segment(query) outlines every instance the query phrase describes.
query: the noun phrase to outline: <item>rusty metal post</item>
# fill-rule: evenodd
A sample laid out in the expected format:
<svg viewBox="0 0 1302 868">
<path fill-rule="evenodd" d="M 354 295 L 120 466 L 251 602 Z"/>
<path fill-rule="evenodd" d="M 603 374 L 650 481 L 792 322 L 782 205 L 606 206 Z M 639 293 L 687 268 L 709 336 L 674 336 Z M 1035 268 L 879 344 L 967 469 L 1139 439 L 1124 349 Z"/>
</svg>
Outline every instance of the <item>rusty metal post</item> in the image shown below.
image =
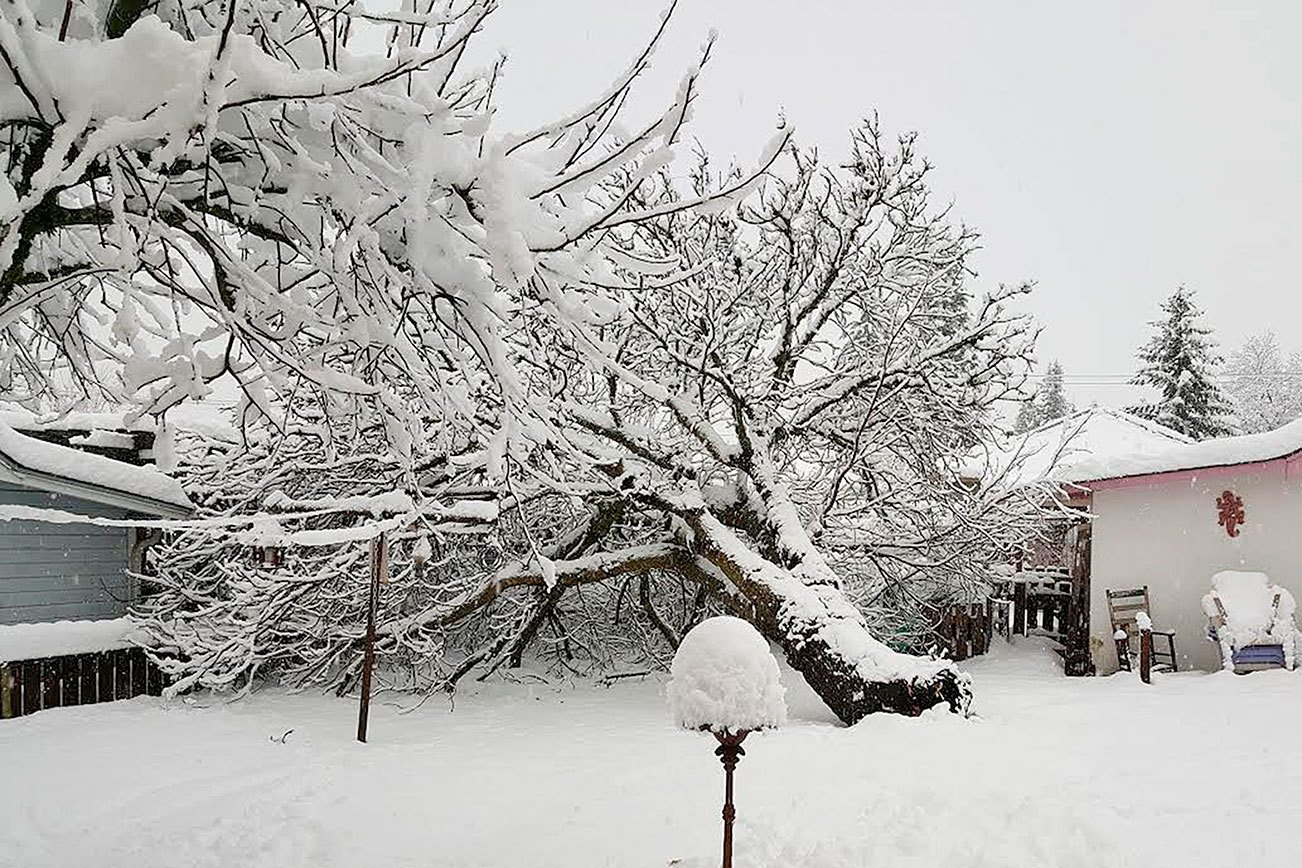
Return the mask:
<svg viewBox="0 0 1302 868">
<path fill-rule="evenodd" d="M 367 731 L 373 667 L 374 663 L 375 623 L 381 582 L 386 580 L 387 562 L 387 549 L 384 532 L 376 536 L 370 543 L 370 576 L 366 635 L 361 684 L 361 692 L 358 721 L 357 740 L 363 743 L 367 742 Z"/>
<path fill-rule="evenodd" d="M 741 745 L 748 732 L 742 729 L 738 734 L 713 732 L 720 745 L 715 751 L 725 770 L 725 800 L 722 813 L 723 821 L 723 868 L 732 868 L 732 852 L 733 822 L 736 814 L 733 799 L 733 775 L 741 756 L 746 755 Z"/>
<path fill-rule="evenodd" d="M 1152 633 L 1151 628 L 1140 628 L 1140 676 L 1143 683 L 1151 683 L 1152 647 Z"/>
</svg>

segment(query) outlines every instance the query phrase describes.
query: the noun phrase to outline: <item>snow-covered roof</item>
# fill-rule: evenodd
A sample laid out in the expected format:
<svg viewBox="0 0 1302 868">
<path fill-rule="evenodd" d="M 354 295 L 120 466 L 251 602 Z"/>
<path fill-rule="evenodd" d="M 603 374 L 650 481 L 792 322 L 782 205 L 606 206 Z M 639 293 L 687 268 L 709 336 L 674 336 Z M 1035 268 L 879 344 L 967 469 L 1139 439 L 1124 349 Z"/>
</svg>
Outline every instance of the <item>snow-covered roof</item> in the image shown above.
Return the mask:
<svg viewBox="0 0 1302 868">
<path fill-rule="evenodd" d="M 146 514 L 179 517 L 192 512 L 193 505 L 177 481 L 153 468 L 138 466 L 27 436 L 0 421 L 0 478 L 7 478 L 26 487 L 65 494 Z"/>
<path fill-rule="evenodd" d="M 999 449 L 973 456 L 964 470 L 965 477 L 992 479 L 1004 477 L 1003 484 L 1015 486 L 1047 481 L 1072 483 L 1095 479 L 1097 469 L 1135 457 L 1156 456 L 1194 443 L 1185 435 L 1121 410 L 1098 406 L 1091 406 L 1012 438 Z"/>
<path fill-rule="evenodd" d="M 1178 444 L 1159 450 L 1094 456 L 1077 464 L 1072 481 L 1085 482 L 1257 463 L 1287 458 L 1302 452 L 1302 420 L 1297 420 L 1273 431 Z"/>
<path fill-rule="evenodd" d="M 69 431 L 84 430 L 153 432 L 155 427 L 152 419 L 142 416 L 128 422 L 129 414 L 124 411 L 75 411 L 52 414 L 38 413 L 14 404 L 4 404 L 0 410 L 0 423 L 16 429 L 42 431 Z"/>
</svg>

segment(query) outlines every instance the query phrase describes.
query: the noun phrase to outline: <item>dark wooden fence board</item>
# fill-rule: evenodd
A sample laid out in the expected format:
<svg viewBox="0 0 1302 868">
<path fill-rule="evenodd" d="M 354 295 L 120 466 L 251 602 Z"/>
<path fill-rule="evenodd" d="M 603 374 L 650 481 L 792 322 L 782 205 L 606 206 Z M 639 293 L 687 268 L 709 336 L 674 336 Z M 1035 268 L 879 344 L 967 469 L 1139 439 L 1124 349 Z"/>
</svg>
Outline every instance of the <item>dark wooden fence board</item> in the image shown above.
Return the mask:
<svg viewBox="0 0 1302 868">
<path fill-rule="evenodd" d="M 55 708 L 62 706 L 62 682 L 63 668 L 60 658 L 44 658 L 42 662 L 42 708 Z"/>
<path fill-rule="evenodd" d="M 161 696 L 164 688 L 164 676 L 162 670 L 151 661 L 146 658 L 146 664 L 145 668 L 146 676 L 146 694 L 152 696 Z"/>
<path fill-rule="evenodd" d="M 115 697 L 112 656 L 110 652 L 100 652 L 94 655 L 97 661 L 97 702 L 113 701 Z"/>
<path fill-rule="evenodd" d="M 147 666 L 147 659 L 143 649 L 137 647 L 130 649 L 129 653 L 131 674 L 130 675 L 130 697 L 145 695 L 147 686 L 146 670 Z"/>
<path fill-rule="evenodd" d="M 99 654 L 85 654 L 76 656 L 78 673 L 79 689 L 79 704 L 93 704 L 97 702 L 98 684 L 98 666 Z"/>
<path fill-rule="evenodd" d="M 120 649 L 115 651 L 109 652 L 112 659 L 114 683 L 114 694 L 117 701 L 132 698 L 130 672 L 130 653 L 128 649 Z"/>
<path fill-rule="evenodd" d="M 41 710 L 41 664 L 39 660 L 22 661 L 22 688 L 23 692 L 22 713 L 29 714 Z"/>
</svg>

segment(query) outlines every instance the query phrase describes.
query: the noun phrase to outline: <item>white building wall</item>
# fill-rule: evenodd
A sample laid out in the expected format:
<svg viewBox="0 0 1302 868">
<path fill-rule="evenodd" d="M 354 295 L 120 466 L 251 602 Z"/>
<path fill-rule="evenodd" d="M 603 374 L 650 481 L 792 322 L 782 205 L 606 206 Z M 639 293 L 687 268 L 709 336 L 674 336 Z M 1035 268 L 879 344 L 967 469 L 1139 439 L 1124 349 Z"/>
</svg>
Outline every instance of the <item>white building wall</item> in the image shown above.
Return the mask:
<svg viewBox="0 0 1302 868">
<path fill-rule="evenodd" d="M 1261 570 L 1302 600 L 1302 480 L 1296 473 L 1288 479 L 1277 467 L 1234 474 L 1219 471 L 1166 482 L 1152 481 L 1093 493 L 1094 520 L 1091 565 L 1091 649 L 1100 675 L 1117 670 L 1117 658 L 1111 637 L 1105 590 L 1148 586 L 1154 627 L 1175 630 L 1179 667 L 1213 671 L 1221 666 L 1218 647 L 1206 639 L 1207 620 L 1201 608 L 1201 597 L 1210 590 L 1211 576 L 1222 569 Z M 1243 499 L 1245 523 L 1233 539 L 1218 522 L 1217 498 L 1228 489 Z"/>
</svg>

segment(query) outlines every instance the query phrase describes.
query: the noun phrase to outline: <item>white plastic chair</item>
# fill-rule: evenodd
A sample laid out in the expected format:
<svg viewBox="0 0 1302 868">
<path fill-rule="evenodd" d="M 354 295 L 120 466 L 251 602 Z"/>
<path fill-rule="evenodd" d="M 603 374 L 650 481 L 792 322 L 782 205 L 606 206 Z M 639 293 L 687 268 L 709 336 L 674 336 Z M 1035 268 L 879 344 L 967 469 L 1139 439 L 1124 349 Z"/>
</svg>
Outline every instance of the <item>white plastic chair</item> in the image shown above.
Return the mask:
<svg viewBox="0 0 1302 868">
<path fill-rule="evenodd" d="M 1298 635 L 1294 621 L 1296 601 L 1286 588 L 1271 583 L 1267 575 L 1259 572 L 1225 571 L 1213 575 L 1213 588 L 1201 601 L 1209 620 L 1209 638 L 1220 644 L 1224 669 L 1240 673 L 1276 668 L 1295 669 L 1297 652 Z"/>
</svg>

